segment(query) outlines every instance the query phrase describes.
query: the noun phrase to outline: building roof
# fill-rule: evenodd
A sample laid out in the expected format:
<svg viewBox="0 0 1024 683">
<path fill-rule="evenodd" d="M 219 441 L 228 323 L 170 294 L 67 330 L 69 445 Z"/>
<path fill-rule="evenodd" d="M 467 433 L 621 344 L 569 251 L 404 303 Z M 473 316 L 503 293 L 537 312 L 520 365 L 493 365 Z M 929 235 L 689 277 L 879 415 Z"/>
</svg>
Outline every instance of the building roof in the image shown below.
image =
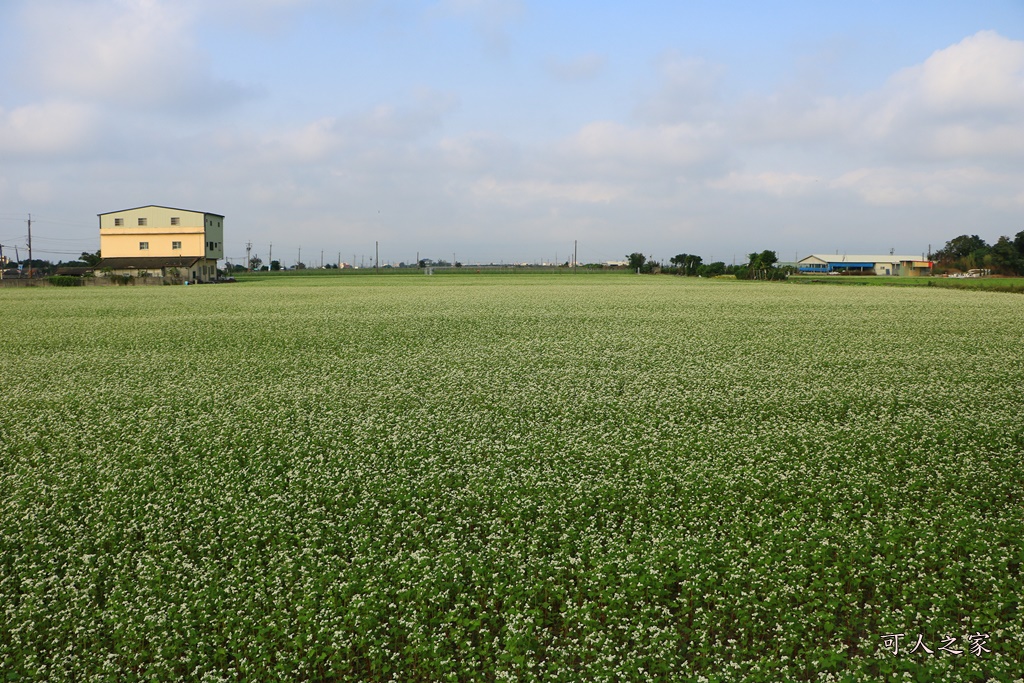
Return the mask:
<svg viewBox="0 0 1024 683">
<path fill-rule="evenodd" d="M 198 211 L 198 210 L 164 206 L 162 205 L 146 205 L 97 214 L 98 216 L 109 215 L 115 213 L 121 213 L 140 209 L 151 208 L 157 208 L 194 213 L 200 213 L 224 218 L 223 215 L 210 212 Z"/>
<path fill-rule="evenodd" d="M 157 269 L 167 267 L 173 268 L 180 267 L 190 267 L 199 261 L 204 257 L 190 256 L 172 257 L 119 257 L 101 258 L 95 270 L 110 269 L 118 270 L 125 269 Z"/>
<path fill-rule="evenodd" d="M 812 258 L 828 263 L 834 263 L 838 264 L 847 263 L 889 263 L 893 264 L 911 261 L 926 261 L 919 255 L 910 255 L 888 254 L 881 255 L 847 254 L 811 254 L 801 259 L 801 263 Z"/>
</svg>

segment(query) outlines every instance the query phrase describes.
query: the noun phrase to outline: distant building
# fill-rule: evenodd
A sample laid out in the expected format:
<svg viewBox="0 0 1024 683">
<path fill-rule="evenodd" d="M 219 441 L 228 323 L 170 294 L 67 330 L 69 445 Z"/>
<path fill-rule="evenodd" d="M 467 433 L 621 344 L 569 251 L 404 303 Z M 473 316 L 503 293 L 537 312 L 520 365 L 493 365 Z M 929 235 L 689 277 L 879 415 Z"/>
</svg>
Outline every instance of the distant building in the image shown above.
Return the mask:
<svg viewBox="0 0 1024 683">
<path fill-rule="evenodd" d="M 812 254 L 800 260 L 797 264 L 800 273 L 809 274 L 850 274 L 918 276 L 931 274 L 933 263 L 914 255 L 898 255 L 892 254 L 882 255 Z"/>
<path fill-rule="evenodd" d="M 223 215 L 161 206 L 150 205 L 135 208 L 99 214 L 101 260 L 95 270 L 121 275 L 166 277 L 195 282 L 213 281 L 216 277 L 218 260 L 224 258 L 223 237 Z"/>
</svg>

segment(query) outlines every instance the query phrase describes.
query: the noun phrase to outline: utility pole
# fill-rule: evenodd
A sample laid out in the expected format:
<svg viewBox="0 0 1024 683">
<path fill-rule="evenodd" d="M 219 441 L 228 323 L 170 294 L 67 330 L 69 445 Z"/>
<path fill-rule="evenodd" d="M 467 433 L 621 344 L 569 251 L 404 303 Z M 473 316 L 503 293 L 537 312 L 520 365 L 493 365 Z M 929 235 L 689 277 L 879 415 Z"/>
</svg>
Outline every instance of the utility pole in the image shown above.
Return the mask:
<svg viewBox="0 0 1024 683">
<path fill-rule="evenodd" d="M 270 267 L 270 263 L 272 263 L 272 243 L 270 243 L 269 246 L 268 267 Z"/>
<path fill-rule="evenodd" d="M 32 279 L 33 275 L 33 259 L 32 252 L 31 215 L 29 212 L 27 225 L 28 227 L 28 240 L 29 262 L 29 279 Z"/>
<path fill-rule="evenodd" d="M 298 255 L 297 266 L 302 263 L 301 260 L 301 246 L 299 246 L 298 249 Z"/>
<path fill-rule="evenodd" d="M 247 253 L 246 262 L 246 268 L 247 272 L 251 272 L 251 252 L 252 244 L 250 240 L 246 244 L 246 255 Z"/>
<path fill-rule="evenodd" d="M 573 263 L 573 270 L 574 274 L 577 273 L 577 255 L 578 241 L 574 240 Z"/>
<path fill-rule="evenodd" d="M 322 249 L 321 252 L 321 257 L 320 268 L 323 269 L 324 263 L 324 253 Z"/>
<path fill-rule="evenodd" d="M 379 241 L 375 241 L 375 274 L 379 274 Z"/>
</svg>

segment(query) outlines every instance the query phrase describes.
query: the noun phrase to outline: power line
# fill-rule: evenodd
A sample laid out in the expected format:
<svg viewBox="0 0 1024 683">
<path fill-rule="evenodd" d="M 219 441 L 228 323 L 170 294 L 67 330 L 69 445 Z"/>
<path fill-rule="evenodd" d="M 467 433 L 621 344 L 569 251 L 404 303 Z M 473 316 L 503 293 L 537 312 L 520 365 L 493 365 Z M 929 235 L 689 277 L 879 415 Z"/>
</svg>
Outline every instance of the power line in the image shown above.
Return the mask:
<svg viewBox="0 0 1024 683">
<path fill-rule="evenodd" d="M 66 238 L 46 237 L 40 236 L 37 234 L 34 239 L 38 240 L 64 242 L 96 242 L 95 238 Z"/>
</svg>

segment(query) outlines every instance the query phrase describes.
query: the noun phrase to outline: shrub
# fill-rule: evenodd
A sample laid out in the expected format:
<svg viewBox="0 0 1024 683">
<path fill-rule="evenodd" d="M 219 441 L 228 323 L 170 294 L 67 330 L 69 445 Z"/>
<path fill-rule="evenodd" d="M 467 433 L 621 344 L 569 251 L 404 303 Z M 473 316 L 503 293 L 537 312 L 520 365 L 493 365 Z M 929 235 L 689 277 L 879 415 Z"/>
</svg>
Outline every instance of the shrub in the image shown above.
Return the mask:
<svg viewBox="0 0 1024 683">
<path fill-rule="evenodd" d="M 67 275 L 54 275 L 47 278 L 47 279 L 51 285 L 63 287 L 80 286 L 83 284 L 82 279 L 79 277 Z"/>
</svg>

